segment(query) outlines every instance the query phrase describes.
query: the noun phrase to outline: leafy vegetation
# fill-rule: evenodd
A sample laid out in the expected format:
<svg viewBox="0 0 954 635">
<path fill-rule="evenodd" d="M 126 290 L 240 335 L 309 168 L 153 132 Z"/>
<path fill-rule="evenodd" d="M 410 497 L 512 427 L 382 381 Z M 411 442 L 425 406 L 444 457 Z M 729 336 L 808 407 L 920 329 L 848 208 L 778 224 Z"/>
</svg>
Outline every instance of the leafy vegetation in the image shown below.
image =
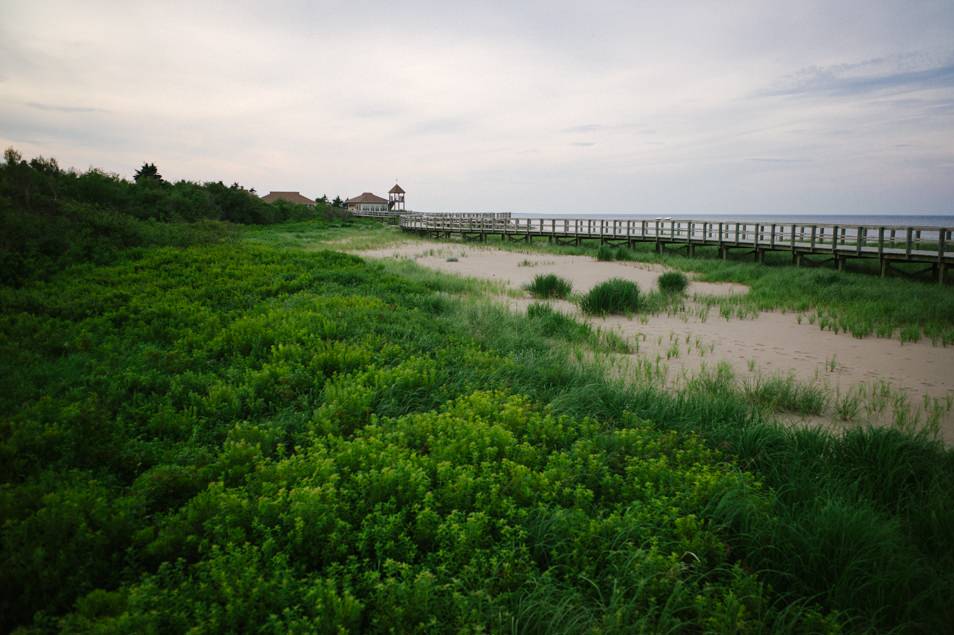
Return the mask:
<svg viewBox="0 0 954 635">
<path fill-rule="evenodd" d="M 734 560 L 707 511 L 727 495 L 761 501 L 758 485 L 693 438 L 658 430 L 636 417 L 626 417 L 623 427 L 556 414 L 510 391 L 496 369 L 517 370 L 517 359 L 485 350 L 446 319 L 447 303 L 426 286 L 338 253 L 287 254 L 261 247 L 208 246 L 183 250 L 156 249 L 109 266 L 76 269 L 45 284 L 4 290 L 3 372 L 14 380 L 1 405 L 14 414 L 3 422 L 3 628 L 32 623 L 76 630 L 180 630 L 200 624 L 206 630 L 349 628 L 387 630 L 523 627 L 544 630 L 666 628 L 708 623 L 751 629 L 779 616 L 768 589 Z M 831 619 L 808 608 L 794 623 L 818 625 Z"/>
<path fill-rule="evenodd" d="M 564 298 L 568 296 L 572 289 L 572 285 L 568 280 L 551 273 L 549 274 L 538 274 L 528 286 L 528 290 L 533 297 L 546 299 L 549 298 Z"/>
<path fill-rule="evenodd" d="M 593 287 L 581 299 L 580 306 L 584 313 L 596 315 L 615 314 L 631 314 L 638 311 L 640 302 L 638 285 L 634 282 L 618 278 L 612 278 Z"/>
</svg>

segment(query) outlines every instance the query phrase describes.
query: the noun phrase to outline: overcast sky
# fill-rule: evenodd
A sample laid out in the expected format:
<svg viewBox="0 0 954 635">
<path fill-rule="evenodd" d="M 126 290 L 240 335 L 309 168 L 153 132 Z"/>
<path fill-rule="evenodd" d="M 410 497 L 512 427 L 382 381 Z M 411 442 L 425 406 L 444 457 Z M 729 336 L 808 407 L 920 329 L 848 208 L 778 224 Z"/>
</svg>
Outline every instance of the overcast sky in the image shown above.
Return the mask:
<svg viewBox="0 0 954 635">
<path fill-rule="evenodd" d="M 100 167 L 127 177 L 144 161 L 155 162 L 166 179 L 237 181 L 259 191 L 298 190 L 307 195 L 385 194 L 397 178 L 408 193 L 408 207 L 418 210 L 681 213 L 954 213 L 954 1 L 825 0 L 666 2 L 306 2 L 296 3 L 54 2 L 1 0 L 0 5 L 0 144 L 58 159 L 63 166 Z"/>
</svg>

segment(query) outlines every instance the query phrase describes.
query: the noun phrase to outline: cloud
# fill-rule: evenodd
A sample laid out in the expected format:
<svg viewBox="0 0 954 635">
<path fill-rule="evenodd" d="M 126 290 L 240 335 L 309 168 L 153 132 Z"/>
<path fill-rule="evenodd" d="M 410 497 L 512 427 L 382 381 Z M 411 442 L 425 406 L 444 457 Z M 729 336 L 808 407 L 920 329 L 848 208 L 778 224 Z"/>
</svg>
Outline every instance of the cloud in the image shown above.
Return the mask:
<svg viewBox="0 0 954 635">
<path fill-rule="evenodd" d="M 595 124 L 584 124 L 580 125 L 572 126 L 563 129 L 562 132 L 567 133 L 588 133 L 603 130 L 607 127 L 606 126 Z"/>
<path fill-rule="evenodd" d="M 626 130 L 636 131 L 642 134 L 652 134 L 656 132 L 653 129 L 646 126 L 629 123 L 616 123 L 612 124 L 586 124 L 570 126 L 562 129 L 561 133 L 578 134 L 599 133 L 616 132 Z"/>
<path fill-rule="evenodd" d="M 747 161 L 759 163 L 778 164 L 801 164 L 811 162 L 811 159 L 801 158 L 779 158 L 758 157 L 754 158 L 748 158 Z"/>
<path fill-rule="evenodd" d="M 471 124 L 463 119 L 453 118 L 438 118 L 420 121 L 411 125 L 408 132 L 413 135 L 445 135 L 458 133 L 468 128 Z"/>
<path fill-rule="evenodd" d="M 46 104 L 35 102 L 27 102 L 27 106 L 38 110 L 68 113 L 85 113 L 108 112 L 102 108 L 87 107 L 69 106 Z"/>
<path fill-rule="evenodd" d="M 934 166 L 951 162 L 954 121 L 954 4 L 856 0 L 771 3 L 747 0 L 723 4 L 609 1 L 583 7 L 569 0 L 552 0 L 544 11 L 530 3 L 454 3 L 412 0 L 391 7 L 375 3 L 284 3 L 278 8 L 242 2 L 229 11 L 201 2 L 133 3 L 121 13 L 107 1 L 0 1 L 0 142 L 84 168 L 92 164 L 127 175 L 145 160 L 157 163 L 167 178 L 237 181 L 264 191 L 271 189 L 347 195 L 389 187 L 398 173 L 415 209 L 510 209 L 590 212 L 597 196 L 603 212 L 756 211 L 787 206 L 798 211 L 950 210 L 954 184 Z"/>
<path fill-rule="evenodd" d="M 354 115 L 359 118 L 366 119 L 384 119 L 397 117 L 405 112 L 402 109 L 391 106 L 371 106 L 354 111 Z"/>
<path fill-rule="evenodd" d="M 889 62 L 884 57 L 856 63 L 822 67 L 815 66 L 802 69 L 785 80 L 782 86 L 767 90 L 763 94 L 769 96 L 843 96 L 862 95 L 881 91 L 900 92 L 954 88 L 954 62 L 915 70 L 888 70 Z"/>
</svg>

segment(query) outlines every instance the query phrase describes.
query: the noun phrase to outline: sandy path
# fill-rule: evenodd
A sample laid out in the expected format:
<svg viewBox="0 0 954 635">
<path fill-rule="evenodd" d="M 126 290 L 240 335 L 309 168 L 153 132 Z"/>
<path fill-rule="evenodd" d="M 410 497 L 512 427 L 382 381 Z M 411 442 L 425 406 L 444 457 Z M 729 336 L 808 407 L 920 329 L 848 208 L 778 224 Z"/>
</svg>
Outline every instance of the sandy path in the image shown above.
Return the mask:
<svg viewBox="0 0 954 635">
<path fill-rule="evenodd" d="M 692 310 L 673 315 L 644 316 L 640 318 L 611 317 L 588 320 L 594 325 L 615 330 L 639 348 L 634 357 L 662 365 L 672 382 L 723 361 L 730 364 L 738 377 L 749 380 L 755 375 L 793 374 L 802 382 L 818 382 L 843 395 L 869 389 L 876 384 L 887 383 L 897 393 L 903 393 L 916 408 L 927 398 L 954 400 L 954 347 L 937 347 L 928 342 L 907 343 L 881 338 L 859 338 L 823 330 L 792 313 L 764 312 L 752 319 L 724 319 L 713 309 L 704 320 Z M 589 257 L 501 251 L 491 248 L 438 244 L 428 245 L 419 243 L 359 253 L 363 256 L 409 258 L 422 265 L 445 272 L 503 282 L 518 289 L 540 273 L 555 273 L 571 281 L 575 292 L 584 292 L 601 281 L 616 276 L 636 281 L 643 290 L 653 289 L 664 267 L 632 262 L 599 262 Z M 721 295 L 747 292 L 744 285 L 691 282 L 689 293 Z M 948 412 L 941 420 L 942 434 L 946 441 L 954 444 L 954 413 Z M 880 414 L 862 414 L 860 418 L 882 424 L 893 416 L 890 407 Z M 553 304 L 564 312 L 579 315 L 577 308 L 566 301 Z M 526 308 L 531 298 L 506 299 L 515 308 Z M 809 423 L 824 423 L 816 418 Z"/>
</svg>

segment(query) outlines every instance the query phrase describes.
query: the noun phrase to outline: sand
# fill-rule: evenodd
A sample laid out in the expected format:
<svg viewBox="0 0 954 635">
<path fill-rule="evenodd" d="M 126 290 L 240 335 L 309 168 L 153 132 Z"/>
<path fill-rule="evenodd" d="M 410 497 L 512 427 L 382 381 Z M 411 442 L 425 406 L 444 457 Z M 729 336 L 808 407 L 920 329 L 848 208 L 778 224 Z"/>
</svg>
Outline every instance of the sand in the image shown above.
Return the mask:
<svg viewBox="0 0 954 635">
<path fill-rule="evenodd" d="M 680 314 L 633 317 L 587 318 L 596 327 L 614 330 L 639 348 L 632 358 L 661 367 L 672 386 L 721 362 L 729 364 L 741 381 L 755 381 L 757 377 L 793 374 L 800 382 L 813 382 L 829 387 L 834 400 L 856 394 L 862 403 L 854 420 L 846 423 L 833 413 L 808 419 L 786 418 L 790 422 L 841 428 L 870 423 L 887 426 L 893 420 L 895 408 L 908 407 L 911 411 L 924 410 L 928 401 L 949 411 L 940 418 L 942 438 L 954 444 L 954 416 L 949 405 L 954 402 L 954 347 L 935 346 L 926 341 L 902 344 L 898 339 L 859 338 L 818 328 L 803 316 L 775 311 L 763 312 L 754 317 L 725 319 L 715 308 L 704 319 L 699 308 L 691 306 Z M 601 262 L 589 257 L 504 251 L 492 248 L 420 242 L 359 253 L 374 258 L 409 258 L 426 267 L 455 274 L 498 281 L 518 290 L 540 273 L 555 273 L 571 281 L 575 292 L 583 292 L 607 278 L 619 277 L 636 281 L 643 290 L 654 289 L 659 275 L 667 270 L 661 266 L 629 262 Z M 748 292 L 744 285 L 691 281 L 687 294 L 728 295 Z M 502 299 L 516 310 L 524 309 L 533 299 L 526 297 Z M 568 302 L 554 302 L 553 307 L 581 318 L 577 308 Z M 882 396 L 878 399 L 871 397 L 877 387 Z M 879 401 L 889 404 L 876 413 Z"/>
<path fill-rule="evenodd" d="M 431 244 L 416 242 L 383 249 L 355 252 L 363 256 L 381 258 L 409 258 L 426 267 L 465 276 L 495 280 L 517 289 L 531 282 L 536 275 L 543 273 L 556 273 L 572 282 L 574 291 L 583 292 L 611 277 L 619 277 L 635 281 L 643 289 L 655 288 L 658 277 L 668 269 L 650 264 L 630 262 L 601 262 L 589 257 L 514 252 L 491 248 L 467 246 L 451 246 L 439 243 Z M 729 283 L 710 283 L 693 281 L 686 292 L 690 294 L 723 295 L 748 292 L 745 285 Z M 456 258 L 456 263 L 447 259 Z"/>
</svg>

